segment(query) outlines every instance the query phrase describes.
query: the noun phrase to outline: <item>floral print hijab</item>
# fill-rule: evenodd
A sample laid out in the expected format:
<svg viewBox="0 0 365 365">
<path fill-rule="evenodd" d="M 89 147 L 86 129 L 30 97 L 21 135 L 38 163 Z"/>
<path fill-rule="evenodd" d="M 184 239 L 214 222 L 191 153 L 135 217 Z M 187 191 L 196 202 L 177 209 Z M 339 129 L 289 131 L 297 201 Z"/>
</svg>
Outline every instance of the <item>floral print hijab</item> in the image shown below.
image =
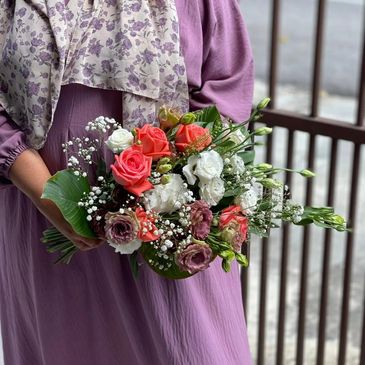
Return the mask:
<svg viewBox="0 0 365 365">
<path fill-rule="evenodd" d="M 186 111 L 188 107 L 188 91 L 185 66 L 181 53 L 177 14 L 175 2 L 170 0 L 5 0 L 0 2 L 0 103 L 14 120 L 27 134 L 29 144 L 35 148 L 42 148 L 52 123 L 62 84 L 79 83 L 89 86 L 123 91 L 121 103 L 124 127 L 130 128 L 154 121 L 158 109 L 164 102 Z"/>
</svg>

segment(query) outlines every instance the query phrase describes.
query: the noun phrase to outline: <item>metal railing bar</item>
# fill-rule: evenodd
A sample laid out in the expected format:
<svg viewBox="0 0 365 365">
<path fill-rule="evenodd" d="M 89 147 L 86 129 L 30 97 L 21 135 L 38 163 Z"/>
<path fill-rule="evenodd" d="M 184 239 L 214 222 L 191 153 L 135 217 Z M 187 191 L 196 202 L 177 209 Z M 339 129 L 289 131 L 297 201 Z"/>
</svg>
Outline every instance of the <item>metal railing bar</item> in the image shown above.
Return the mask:
<svg viewBox="0 0 365 365">
<path fill-rule="evenodd" d="M 279 304 L 278 321 L 277 344 L 276 365 L 284 365 L 284 354 L 285 334 L 286 312 L 287 283 L 287 272 L 289 252 L 290 232 L 288 225 L 284 225 L 283 230 L 282 249 L 281 254 L 280 285 L 280 293 Z M 293 162 L 295 139 L 295 132 L 289 129 L 288 134 L 288 143 L 286 161 L 286 166 L 289 168 L 293 168 Z M 286 173 L 286 185 L 291 186 L 292 180 L 292 173 Z"/>
<path fill-rule="evenodd" d="M 313 117 L 318 117 L 319 101 L 320 90 L 321 76 L 321 66 L 323 46 L 323 38 L 324 34 L 325 24 L 324 17 L 325 19 L 326 0 L 319 0 L 318 3 L 317 13 L 316 32 L 315 46 L 314 59 L 313 71 L 312 88 L 311 115 Z"/>
<path fill-rule="evenodd" d="M 365 122 L 365 6 L 364 9 L 364 21 L 363 42 L 363 46 L 362 57 L 360 75 L 360 80 L 358 97 L 358 101 L 357 120 L 356 122 L 358 126 L 364 126 Z"/>
<path fill-rule="evenodd" d="M 297 348 L 296 361 L 297 365 L 304 365 L 305 335 L 305 319 L 306 315 L 307 293 L 307 287 L 308 271 L 310 251 L 310 229 L 308 226 L 304 228 L 304 232 L 302 246 L 302 261 L 301 266 L 300 289 L 299 306 L 298 327 Z M 310 134 L 310 139 L 308 155 L 308 168 L 313 170 L 314 166 L 316 145 L 316 135 Z M 307 182 L 306 191 L 306 205 L 312 205 L 313 187 L 313 179 L 309 179 Z"/>
<path fill-rule="evenodd" d="M 242 298 L 244 310 L 244 314 L 246 321 L 246 327 L 248 324 L 247 325 L 248 312 L 248 298 L 249 294 L 248 289 L 248 280 L 249 272 L 248 268 L 243 268 L 242 266 L 240 275 L 241 277 L 241 288 Z M 248 242 L 242 250 L 242 253 L 247 256 L 248 259 L 250 255 L 249 251 L 250 249 L 250 245 Z"/>
<path fill-rule="evenodd" d="M 325 352 L 326 336 L 327 314 L 328 295 L 331 254 L 332 248 L 331 246 L 332 234 L 331 230 L 326 230 L 325 235 L 322 269 L 322 280 L 321 291 L 320 308 L 319 321 L 318 334 L 317 357 L 317 365 L 324 365 Z M 331 162 L 330 166 L 328 186 L 327 205 L 333 207 L 335 195 L 335 188 L 338 151 L 338 140 L 332 140 L 331 151 Z"/>
<path fill-rule="evenodd" d="M 317 118 L 306 117 L 296 113 L 279 110 L 265 110 L 262 121 L 269 126 L 274 126 L 286 128 L 290 130 L 294 130 L 306 132 L 312 134 L 323 135 L 334 139 L 345 140 L 360 144 L 365 144 L 365 126 L 358 126 L 343 122 L 330 119 L 321 118 L 317 117 Z"/>
<path fill-rule="evenodd" d="M 363 314 L 363 320 L 362 329 L 361 342 L 360 346 L 361 350 L 360 356 L 359 365 L 365 364 L 365 295 L 364 293 L 363 304 L 363 309 L 364 307 Z"/>
<path fill-rule="evenodd" d="M 346 256 L 344 264 L 344 272 L 342 301 L 341 318 L 340 333 L 339 350 L 338 365 L 342 365 L 345 364 L 346 358 L 349 311 L 349 305 L 351 290 L 351 280 L 353 256 L 354 235 L 350 231 L 347 235 L 346 250 Z M 350 196 L 349 217 L 349 225 L 353 230 L 355 223 L 356 212 L 357 206 L 358 188 L 361 152 L 361 146 L 355 143 L 354 147 L 352 173 L 351 190 Z"/>
<path fill-rule="evenodd" d="M 272 9 L 271 32 L 271 41 L 270 58 L 269 81 L 269 94 L 271 99 L 270 106 L 271 108 L 275 108 L 276 104 L 276 95 L 277 77 L 278 69 L 279 41 L 278 43 L 280 28 L 280 10 L 281 0 L 272 0 Z"/>
<path fill-rule="evenodd" d="M 261 264 L 260 290 L 259 309 L 259 321 L 258 340 L 257 361 L 257 365 L 265 365 L 265 351 L 266 329 L 266 311 L 267 283 L 268 267 L 269 245 L 269 239 L 265 238 L 262 241 Z M 273 136 L 269 135 L 267 138 L 266 155 L 266 161 L 270 164 L 272 160 L 273 146 Z"/>
</svg>

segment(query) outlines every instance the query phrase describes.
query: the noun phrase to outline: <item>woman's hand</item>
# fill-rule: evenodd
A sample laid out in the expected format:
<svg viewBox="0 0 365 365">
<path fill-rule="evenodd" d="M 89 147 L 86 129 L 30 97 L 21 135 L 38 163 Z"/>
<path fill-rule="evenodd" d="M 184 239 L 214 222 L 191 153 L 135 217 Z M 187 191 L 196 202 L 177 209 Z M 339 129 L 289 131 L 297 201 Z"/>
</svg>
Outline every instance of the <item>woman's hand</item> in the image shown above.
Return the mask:
<svg viewBox="0 0 365 365">
<path fill-rule="evenodd" d="M 100 246 L 104 242 L 99 239 L 91 239 L 83 237 L 79 235 L 73 230 L 71 226 L 64 218 L 58 207 L 51 201 L 47 199 L 39 199 L 39 201 L 35 203 L 38 209 L 52 224 L 61 233 L 67 238 L 75 244 L 79 249 L 83 251 L 87 251 Z"/>
<path fill-rule="evenodd" d="M 80 250 L 85 251 L 90 250 L 99 246 L 104 242 L 99 239 L 91 239 L 80 236 L 75 232 L 67 221 L 63 218 L 62 214 L 56 205 L 51 201 L 47 199 L 41 199 L 44 187 L 51 175 L 43 160 L 37 151 L 30 149 L 20 154 L 10 169 L 9 176 L 13 183 L 24 193 L 30 198 L 38 209 L 62 234 L 76 245 Z"/>
</svg>

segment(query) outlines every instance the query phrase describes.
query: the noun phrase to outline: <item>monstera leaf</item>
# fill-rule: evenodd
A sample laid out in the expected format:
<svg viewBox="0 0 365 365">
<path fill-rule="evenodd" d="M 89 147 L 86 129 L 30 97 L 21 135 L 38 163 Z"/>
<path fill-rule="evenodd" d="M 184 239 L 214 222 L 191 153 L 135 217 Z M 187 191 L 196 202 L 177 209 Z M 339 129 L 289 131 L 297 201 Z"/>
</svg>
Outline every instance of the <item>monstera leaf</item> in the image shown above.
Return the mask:
<svg viewBox="0 0 365 365">
<path fill-rule="evenodd" d="M 88 180 L 84 177 L 76 176 L 72 170 L 63 170 L 58 172 L 49 179 L 45 186 L 42 198 L 51 200 L 57 205 L 67 222 L 71 225 L 75 232 L 84 237 L 90 238 L 94 238 L 95 234 L 90 227 L 86 218 L 87 217 L 87 213 L 85 209 L 78 206 L 78 203 L 82 197 L 90 192 L 90 186 Z"/>
<path fill-rule="evenodd" d="M 169 279 L 184 279 L 189 277 L 193 275 L 187 272 L 181 271 L 179 268 L 174 262 L 170 261 L 172 264 L 168 270 L 164 270 L 159 268 L 160 265 L 166 265 L 167 260 L 163 259 L 164 258 L 158 256 L 156 251 L 153 246 L 153 245 L 146 243 L 140 248 L 140 252 L 147 263 L 156 273 Z"/>
</svg>

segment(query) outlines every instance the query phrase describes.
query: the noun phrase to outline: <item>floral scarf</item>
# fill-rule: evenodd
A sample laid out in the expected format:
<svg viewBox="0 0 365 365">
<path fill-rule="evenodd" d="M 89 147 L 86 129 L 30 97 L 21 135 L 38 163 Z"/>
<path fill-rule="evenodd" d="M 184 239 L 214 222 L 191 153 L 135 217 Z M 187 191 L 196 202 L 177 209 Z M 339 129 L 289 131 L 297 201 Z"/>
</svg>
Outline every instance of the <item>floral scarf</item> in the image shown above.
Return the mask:
<svg viewBox="0 0 365 365">
<path fill-rule="evenodd" d="M 122 102 L 124 127 L 131 128 L 155 120 L 156 112 L 162 104 L 167 103 L 186 111 L 188 107 L 188 91 L 185 66 L 181 53 L 177 14 L 175 2 L 170 0 L 16 0 L 3 0 L 0 4 L 0 103 L 12 118 L 25 132 L 32 147 L 39 148 L 43 146 L 52 123 L 62 84 L 79 83 L 89 86 L 123 91 Z"/>
</svg>

